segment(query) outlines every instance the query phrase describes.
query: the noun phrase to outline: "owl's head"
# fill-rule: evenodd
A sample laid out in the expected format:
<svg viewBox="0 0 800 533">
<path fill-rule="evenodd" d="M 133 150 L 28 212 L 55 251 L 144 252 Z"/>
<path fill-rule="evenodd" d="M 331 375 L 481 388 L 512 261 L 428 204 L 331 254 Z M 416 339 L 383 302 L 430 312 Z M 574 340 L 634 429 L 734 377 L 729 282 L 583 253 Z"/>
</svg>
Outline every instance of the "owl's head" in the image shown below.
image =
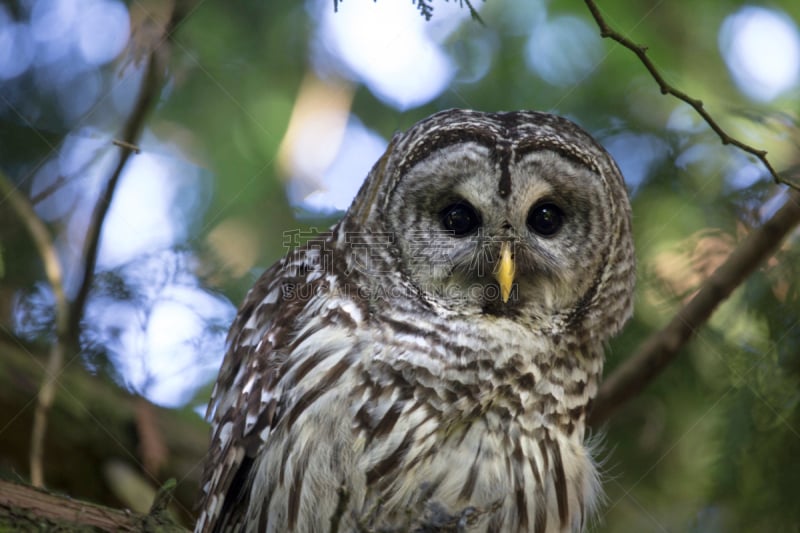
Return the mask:
<svg viewBox="0 0 800 533">
<path fill-rule="evenodd" d="M 444 313 L 466 317 L 490 314 L 555 328 L 575 326 L 590 330 L 604 339 L 615 333 L 630 314 L 634 277 L 634 257 L 630 226 L 630 208 L 622 176 L 609 154 L 588 133 L 564 118 L 537 112 L 484 113 L 464 110 L 448 110 L 431 116 L 395 137 L 383 158 L 374 167 L 345 218 L 345 225 L 385 236 L 396 270 L 426 303 Z"/>
</svg>

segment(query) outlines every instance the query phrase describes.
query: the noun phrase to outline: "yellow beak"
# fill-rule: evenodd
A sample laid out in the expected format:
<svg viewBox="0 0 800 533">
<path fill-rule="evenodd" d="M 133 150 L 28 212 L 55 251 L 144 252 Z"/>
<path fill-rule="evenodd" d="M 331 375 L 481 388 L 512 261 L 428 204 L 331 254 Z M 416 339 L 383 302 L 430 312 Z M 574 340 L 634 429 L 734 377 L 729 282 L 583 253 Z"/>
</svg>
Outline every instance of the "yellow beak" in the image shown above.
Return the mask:
<svg viewBox="0 0 800 533">
<path fill-rule="evenodd" d="M 510 296 L 512 286 L 515 274 L 515 265 L 511 251 L 511 245 L 507 242 L 503 242 L 501 246 L 499 260 L 494 275 L 500 287 L 501 295 L 503 303 L 507 303 Z"/>
</svg>

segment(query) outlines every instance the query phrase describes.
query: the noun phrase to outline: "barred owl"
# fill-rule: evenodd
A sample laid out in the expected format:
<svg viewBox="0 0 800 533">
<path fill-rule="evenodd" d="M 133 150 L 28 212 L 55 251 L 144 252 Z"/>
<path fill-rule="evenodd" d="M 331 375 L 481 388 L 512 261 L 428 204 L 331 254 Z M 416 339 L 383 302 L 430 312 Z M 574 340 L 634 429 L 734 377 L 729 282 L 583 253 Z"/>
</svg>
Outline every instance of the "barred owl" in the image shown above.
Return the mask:
<svg viewBox="0 0 800 533">
<path fill-rule="evenodd" d="M 343 219 L 328 232 L 310 239 L 266 271 L 247 296 L 229 333 L 227 353 L 211 398 L 212 440 L 205 468 L 197 531 L 577 531 L 583 529 L 598 497 L 598 475 L 584 439 L 587 410 L 596 393 L 603 366 L 603 344 L 620 329 L 631 313 L 634 267 L 629 204 L 621 174 L 608 153 L 584 131 L 564 118 L 537 112 L 487 113 L 450 109 L 425 119 L 394 139 L 370 173 Z"/>
</svg>

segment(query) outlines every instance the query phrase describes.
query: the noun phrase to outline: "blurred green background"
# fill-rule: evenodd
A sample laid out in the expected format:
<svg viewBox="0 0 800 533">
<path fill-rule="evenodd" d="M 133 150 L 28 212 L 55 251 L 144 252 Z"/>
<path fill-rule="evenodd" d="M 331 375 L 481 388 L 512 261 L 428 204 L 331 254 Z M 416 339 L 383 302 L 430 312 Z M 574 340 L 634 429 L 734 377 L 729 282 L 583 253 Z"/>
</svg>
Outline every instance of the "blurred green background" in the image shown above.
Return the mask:
<svg viewBox="0 0 800 533">
<path fill-rule="evenodd" d="M 120 154 L 121 128 L 132 112 L 152 49 L 158 48 L 165 81 L 123 173 L 103 225 L 95 279 L 81 322 L 79 351 L 68 354 L 45 446 L 45 477 L 51 487 L 113 505 L 132 505 L 116 486 L 109 464 L 125 463 L 154 486 L 170 475 L 179 478 L 179 515 L 188 522 L 206 433 L 200 416 L 224 350 L 224 337 L 239 302 L 261 271 L 286 252 L 293 230 L 323 229 L 337 219 L 393 133 L 440 109 L 459 107 L 489 110 L 535 109 L 564 114 L 590 131 L 617 158 L 631 192 L 638 263 L 636 316 L 608 350 L 607 373 L 672 317 L 727 254 L 781 205 L 785 194 L 755 158 L 721 142 L 689 106 L 663 94 L 638 59 L 629 51 L 602 37 L 582 2 L 474 0 L 484 24 L 476 23 L 458 2 L 428 1 L 434 15 L 427 22 L 414 2 L 343 0 L 334 14 L 333 1 L 205 1 L 27 0 L 0 3 L 0 171 L 29 201 L 50 232 L 63 268 L 66 296 L 74 298 L 82 273 L 81 251 L 92 209 Z M 615 414 L 602 430 L 601 460 L 607 497 L 593 529 L 599 531 L 798 531 L 800 467 L 800 239 L 795 231 L 775 257 L 738 289 L 654 385 Z M 601 11 L 615 30 L 643 45 L 668 82 L 699 99 L 728 132 L 768 154 L 775 169 L 797 178 L 800 98 L 800 3 L 793 0 L 760 2 L 602 1 Z M 53 293 L 27 227 L 7 198 L 0 198 L 0 361 L 18 352 L 28 371 L 6 366 L 0 413 L 0 476 L 27 480 L 27 446 L 43 361 L 54 331 Z M 196 429 L 199 441 L 177 452 L 181 437 L 145 438 L 147 427 L 175 429 L 172 417 Z M 147 415 L 98 394 L 100 384 L 133 399 L 140 397 L 165 408 Z M 166 443 L 154 466 L 147 441 Z M 159 22 L 181 13 L 168 38 Z M 84 441 L 101 438 L 102 453 Z"/>
</svg>

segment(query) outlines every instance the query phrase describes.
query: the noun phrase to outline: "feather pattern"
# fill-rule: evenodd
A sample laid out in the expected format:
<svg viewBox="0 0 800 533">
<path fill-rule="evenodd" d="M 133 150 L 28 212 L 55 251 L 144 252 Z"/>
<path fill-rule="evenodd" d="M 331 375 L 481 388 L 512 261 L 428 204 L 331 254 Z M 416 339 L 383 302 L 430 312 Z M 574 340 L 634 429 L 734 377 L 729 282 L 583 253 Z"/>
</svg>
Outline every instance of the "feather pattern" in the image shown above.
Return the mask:
<svg viewBox="0 0 800 533">
<path fill-rule="evenodd" d="M 604 343 L 630 316 L 634 266 L 628 201 L 620 173 L 607 153 L 587 134 L 563 118 L 532 112 L 494 114 L 452 110 L 431 116 L 395 139 L 371 172 L 347 214 L 320 242 L 296 249 L 266 271 L 249 292 L 230 331 L 226 356 L 209 404 L 212 434 L 196 531 L 532 531 L 537 533 L 582 530 L 600 493 L 597 474 L 584 440 L 586 414 L 602 372 Z M 516 281 L 510 302 L 500 301 L 493 275 L 501 242 L 513 243 Z M 461 236 L 443 227 L 442 209 L 468 204 L 480 218 L 479 232 Z M 565 220 L 555 235 L 537 235 L 530 223 L 531 212 L 543 203 L 556 206 Z"/>
</svg>

